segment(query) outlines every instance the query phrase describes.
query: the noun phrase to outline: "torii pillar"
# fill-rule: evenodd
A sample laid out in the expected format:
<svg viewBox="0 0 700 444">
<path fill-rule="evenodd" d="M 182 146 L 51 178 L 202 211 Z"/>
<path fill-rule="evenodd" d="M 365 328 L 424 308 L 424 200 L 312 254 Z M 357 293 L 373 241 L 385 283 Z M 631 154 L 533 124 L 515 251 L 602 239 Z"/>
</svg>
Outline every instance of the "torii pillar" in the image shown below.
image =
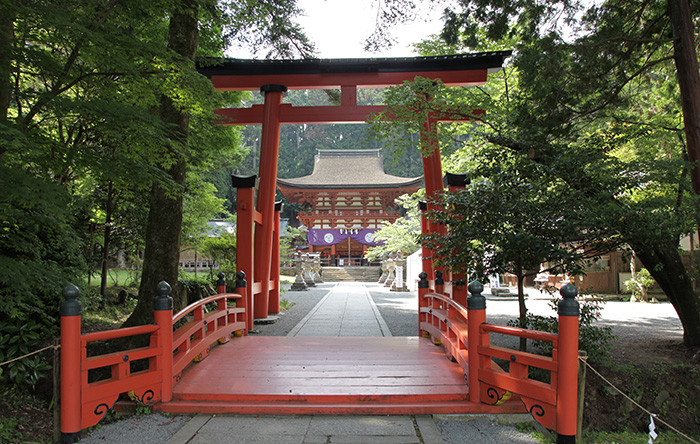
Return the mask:
<svg viewBox="0 0 700 444">
<path fill-rule="evenodd" d="M 255 282 L 260 284 L 259 292 L 255 291 L 257 286 L 253 284 L 254 292 L 254 319 L 267 318 L 268 314 L 273 243 L 273 237 L 275 221 L 275 202 L 279 149 L 279 142 L 281 125 L 280 112 L 283 95 L 287 90 L 286 85 L 268 84 L 261 87 L 260 91 L 264 94 L 264 102 L 262 128 L 260 166 L 259 171 L 260 181 L 258 193 L 257 210 L 262 216 L 262 221 L 255 231 Z"/>
<path fill-rule="evenodd" d="M 434 205 L 429 200 L 436 198 L 444 188 L 438 136 L 438 119 L 434 113 L 429 113 L 424 121 L 420 131 L 420 140 L 423 153 L 423 162 L 424 180 L 428 210 L 434 209 Z M 432 258 L 433 254 L 432 250 L 424 249 L 423 265 L 422 269 L 428 274 L 429 281 L 433 279 L 434 266 Z M 434 233 L 440 232 L 441 228 L 439 225 L 433 222 L 428 221 L 423 228 L 423 234 Z"/>
</svg>

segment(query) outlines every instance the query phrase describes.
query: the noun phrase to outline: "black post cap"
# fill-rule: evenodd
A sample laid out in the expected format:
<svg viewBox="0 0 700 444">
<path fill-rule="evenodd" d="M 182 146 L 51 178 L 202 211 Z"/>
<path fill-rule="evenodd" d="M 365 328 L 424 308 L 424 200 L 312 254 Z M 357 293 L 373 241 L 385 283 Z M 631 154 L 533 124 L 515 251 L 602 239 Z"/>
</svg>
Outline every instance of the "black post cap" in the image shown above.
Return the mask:
<svg viewBox="0 0 700 444">
<path fill-rule="evenodd" d="M 245 279 L 246 274 L 243 270 L 237 272 L 236 277 L 235 288 L 243 288 L 247 287 L 247 283 Z"/>
<path fill-rule="evenodd" d="M 80 316 L 82 313 L 82 303 L 76 299 L 80 296 L 80 291 L 78 287 L 72 283 L 69 284 L 63 289 L 62 294 L 64 298 L 60 305 L 60 316 Z"/>
<path fill-rule="evenodd" d="M 445 175 L 445 184 L 451 186 L 463 186 L 467 185 L 467 174 L 458 174 L 446 172 Z"/>
<path fill-rule="evenodd" d="M 262 86 L 261 85 L 260 91 L 261 93 L 274 92 L 287 92 L 288 88 L 284 85 L 276 84 L 267 84 Z"/>
<path fill-rule="evenodd" d="M 475 310 L 486 310 L 486 298 L 482 294 L 484 287 L 482 283 L 476 280 L 469 283 L 468 290 L 470 294 L 467 300 L 467 308 Z"/>
<path fill-rule="evenodd" d="M 218 279 L 217 282 L 217 286 L 226 286 L 225 275 L 223 272 L 221 272 L 217 275 Z"/>
<path fill-rule="evenodd" d="M 443 273 L 440 271 L 435 271 L 435 285 L 444 285 Z"/>
<path fill-rule="evenodd" d="M 427 279 L 428 275 L 424 270 L 423 272 L 419 273 L 419 277 L 418 288 L 429 288 L 429 283 Z"/>
<path fill-rule="evenodd" d="M 233 188 L 251 188 L 255 187 L 256 183 L 257 176 L 253 175 L 247 176 L 237 175 L 233 174 L 232 177 L 232 184 Z"/>
<path fill-rule="evenodd" d="M 279 212 L 282 210 L 283 206 L 283 201 L 276 201 L 274 205 L 274 211 Z"/>
<path fill-rule="evenodd" d="M 419 207 L 420 211 L 427 211 L 428 207 L 427 206 L 427 201 L 423 200 L 422 200 L 420 201 L 419 202 Z"/>
<path fill-rule="evenodd" d="M 561 287 L 560 294 L 563 298 L 558 304 L 558 314 L 561 316 L 579 316 L 580 312 L 579 307 L 579 303 L 574 299 L 578 294 L 577 288 L 573 284 L 569 283 Z"/>
<path fill-rule="evenodd" d="M 156 296 L 154 300 L 154 311 L 165 311 L 173 309 L 173 300 L 171 296 L 170 298 L 171 287 L 166 281 L 162 281 L 156 285 Z"/>
</svg>

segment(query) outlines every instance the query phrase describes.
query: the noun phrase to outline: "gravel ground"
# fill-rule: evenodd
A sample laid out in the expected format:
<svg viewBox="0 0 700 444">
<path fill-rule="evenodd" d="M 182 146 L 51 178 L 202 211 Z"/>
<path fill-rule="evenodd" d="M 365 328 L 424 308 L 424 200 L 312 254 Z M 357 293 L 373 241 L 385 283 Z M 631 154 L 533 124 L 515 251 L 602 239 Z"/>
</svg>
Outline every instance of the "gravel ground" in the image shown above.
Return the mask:
<svg viewBox="0 0 700 444">
<path fill-rule="evenodd" d="M 436 425 L 445 443 L 452 444 L 537 444 L 539 441 L 527 434 L 519 431 L 513 426 L 499 424 L 494 421 L 486 419 L 469 419 L 464 415 L 461 419 L 457 418 L 450 420 L 436 420 Z"/>
<path fill-rule="evenodd" d="M 416 336 L 418 332 L 418 304 L 417 293 L 403 292 L 391 292 L 389 288 L 379 284 L 373 283 L 366 283 L 366 287 L 390 330 L 393 336 Z"/>
<path fill-rule="evenodd" d="M 181 428 L 190 420 L 190 416 L 167 416 L 157 413 L 154 414 L 133 416 L 121 421 L 99 426 L 86 437 L 80 440 L 80 444 L 161 444 L 166 442 Z"/>
</svg>

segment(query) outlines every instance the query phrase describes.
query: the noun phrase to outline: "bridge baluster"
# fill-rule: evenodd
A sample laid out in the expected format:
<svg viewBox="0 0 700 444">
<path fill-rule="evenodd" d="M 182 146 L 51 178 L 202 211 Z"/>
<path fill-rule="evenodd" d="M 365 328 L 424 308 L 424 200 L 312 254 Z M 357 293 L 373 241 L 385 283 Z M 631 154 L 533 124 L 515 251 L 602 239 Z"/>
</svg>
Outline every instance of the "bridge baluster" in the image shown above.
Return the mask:
<svg viewBox="0 0 700 444">
<path fill-rule="evenodd" d="M 156 296 L 154 300 L 154 321 L 159 326 L 159 330 L 157 334 L 157 346 L 162 349 L 162 356 L 153 359 L 156 361 L 155 366 L 160 368 L 163 374 L 161 386 L 161 402 L 168 402 L 172 399 L 173 385 L 173 300 L 170 295 L 171 287 L 167 282 L 161 281 L 156 288 Z M 149 367 L 153 368 L 153 364 Z"/>
<path fill-rule="evenodd" d="M 577 427 L 578 365 L 579 317 L 579 304 L 575 299 L 578 293 L 576 287 L 570 283 L 560 288 L 560 293 L 563 298 L 558 304 L 559 326 L 559 342 L 558 357 L 559 367 L 558 372 L 556 421 L 557 425 L 557 444 L 575 444 Z"/>
<path fill-rule="evenodd" d="M 80 439 L 81 423 L 81 324 L 82 304 L 77 299 L 80 294 L 78 287 L 70 284 L 62 290 L 64 299 L 60 306 L 61 338 L 61 351 L 60 355 L 61 375 L 61 426 L 62 442 L 74 443 Z"/>
<path fill-rule="evenodd" d="M 478 377 L 481 360 L 478 352 L 478 348 L 480 344 L 480 335 L 479 326 L 487 321 L 485 312 L 486 306 L 486 299 L 482 294 L 484 287 L 480 282 L 475 280 L 469 284 L 468 288 L 470 295 L 467 300 L 467 305 L 468 317 L 467 321 L 468 327 L 468 360 L 469 374 L 468 378 L 469 388 L 469 396 L 471 402 L 481 402 L 481 396 Z"/>
<path fill-rule="evenodd" d="M 248 291 L 246 278 L 246 273 L 241 270 L 236 273 L 235 292 L 242 296 L 241 301 L 246 301 L 248 296 L 247 293 Z M 246 311 L 245 318 L 246 322 L 246 327 L 244 331 L 244 335 L 248 335 L 248 331 L 253 328 L 250 319 L 249 315 Z M 247 310 L 251 309 L 247 304 L 243 307 Z M 239 305 L 237 302 L 237 306 Z"/>
</svg>

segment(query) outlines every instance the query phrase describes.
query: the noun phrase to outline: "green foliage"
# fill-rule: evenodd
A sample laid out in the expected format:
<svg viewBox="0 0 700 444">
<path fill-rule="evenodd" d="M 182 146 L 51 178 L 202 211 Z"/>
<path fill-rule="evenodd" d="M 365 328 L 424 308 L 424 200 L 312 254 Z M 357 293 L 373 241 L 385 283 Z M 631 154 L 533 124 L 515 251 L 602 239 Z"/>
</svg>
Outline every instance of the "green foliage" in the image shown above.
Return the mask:
<svg viewBox="0 0 700 444">
<path fill-rule="evenodd" d="M 596 321 L 600 319 L 604 302 L 591 295 L 583 295 L 579 300 L 580 307 L 579 326 L 579 349 L 587 352 L 589 361 L 600 362 L 607 360 L 611 349 L 614 338 L 611 327 L 604 327 L 595 325 Z M 522 326 L 520 320 L 512 320 L 507 324 L 534 330 L 558 333 L 558 315 L 546 316 L 535 315 L 528 313 L 525 325 Z M 552 343 L 534 340 L 534 345 L 541 353 L 552 356 Z M 556 314 L 560 297 L 556 297 L 549 305 Z"/>
<path fill-rule="evenodd" d="M 285 235 L 280 237 L 280 258 L 282 262 L 289 262 L 293 257 L 295 250 L 295 245 L 300 244 L 304 244 L 307 242 L 306 237 L 308 230 L 306 227 L 302 227 L 296 228 L 288 225 L 286 229 Z"/>
<path fill-rule="evenodd" d="M 18 429 L 18 425 L 23 424 L 23 421 L 12 418 L 0 418 L 0 442 L 10 443 L 17 442 L 25 442 L 23 433 Z"/>
<path fill-rule="evenodd" d="M 236 234 L 221 229 L 217 236 L 210 236 L 200 239 L 196 247 L 206 256 L 220 264 L 220 271 L 225 273 L 231 276 L 235 276 L 236 271 Z M 235 223 L 235 216 L 228 220 Z M 213 280 L 213 270 L 211 270 L 212 275 Z"/>
<path fill-rule="evenodd" d="M 583 444 L 635 444 L 644 442 L 648 442 L 649 437 L 648 433 L 624 431 L 620 432 L 605 432 L 585 431 L 583 439 Z M 657 439 L 653 441 L 656 444 L 682 444 L 690 442 L 686 438 L 674 432 L 666 431 L 662 431 Z M 692 437 L 696 440 L 700 439 L 700 435 Z"/>
<path fill-rule="evenodd" d="M 135 415 L 139 416 L 144 415 L 150 415 L 152 412 L 149 406 L 143 405 L 138 405 L 135 411 Z"/>
<path fill-rule="evenodd" d="M 646 302 L 648 300 L 647 291 L 656 283 L 647 269 L 643 268 L 634 274 L 632 278 L 624 282 L 625 289 L 632 293 L 632 299 L 635 301 L 642 301 Z"/>
<path fill-rule="evenodd" d="M 55 336 L 58 331 L 58 310 L 61 301 L 62 288 L 69 282 L 80 283 L 84 265 L 79 234 L 70 221 L 72 202 L 69 195 L 60 187 L 35 178 L 20 171 L 0 166 L 0 212 L 3 216 L 0 222 L 0 297 L 4 302 L 0 310 L 0 362 L 16 358 L 38 349 L 47 339 Z M 47 367 L 40 357 L 36 355 L 13 363 L 0 369 L 2 379 L 18 386 L 34 385 Z"/>
<path fill-rule="evenodd" d="M 20 325 L 0 325 L 0 362 L 4 362 L 19 358 L 37 350 L 45 343 L 45 338 L 42 334 L 43 330 L 41 326 L 34 324 L 24 324 Z M 45 362 L 39 354 L 34 355 L 20 359 L 0 367 L 0 380 L 11 386 L 24 387 L 28 384 L 33 387 L 48 369 L 52 366 Z"/>
<path fill-rule="evenodd" d="M 280 301 L 280 310 L 282 311 L 286 311 L 293 307 L 296 304 L 292 302 L 291 302 L 285 298 L 282 298 Z"/>
<path fill-rule="evenodd" d="M 421 218 L 418 201 L 425 199 L 425 193 L 422 189 L 412 195 L 402 195 L 396 199 L 396 203 L 405 210 L 406 215 L 393 222 L 395 223 L 384 222 L 381 228 L 375 232 L 374 240 L 384 244 L 368 248 L 364 258 L 371 260 L 376 260 L 381 258 L 386 255 L 393 253 L 399 253 L 404 257 L 414 253 L 420 246 L 419 242 L 421 226 Z"/>
</svg>

